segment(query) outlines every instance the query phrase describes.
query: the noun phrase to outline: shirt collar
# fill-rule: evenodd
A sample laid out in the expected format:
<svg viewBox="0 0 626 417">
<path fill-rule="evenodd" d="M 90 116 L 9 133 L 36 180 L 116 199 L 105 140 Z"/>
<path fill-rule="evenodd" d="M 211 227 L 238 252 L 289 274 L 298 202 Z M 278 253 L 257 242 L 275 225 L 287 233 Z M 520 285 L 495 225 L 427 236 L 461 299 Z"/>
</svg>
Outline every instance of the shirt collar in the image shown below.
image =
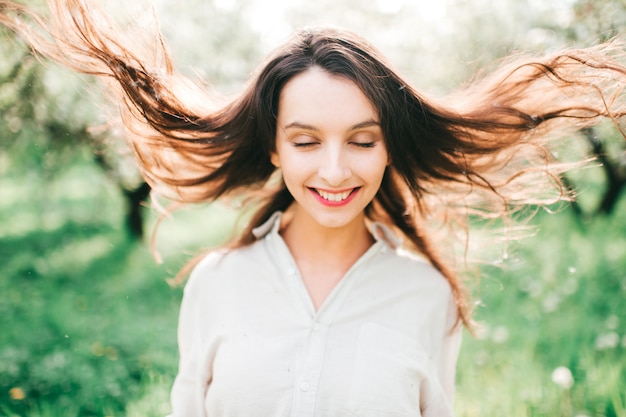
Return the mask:
<svg viewBox="0 0 626 417">
<path fill-rule="evenodd" d="M 370 232 L 377 242 L 384 242 L 386 243 L 395 250 L 402 248 L 402 240 L 396 235 L 393 232 L 388 226 L 380 222 L 373 222 L 368 225 Z M 258 239 L 260 239 L 271 234 L 278 234 L 279 230 L 280 230 L 281 220 L 283 212 L 279 211 L 276 211 L 262 224 L 252 230 L 253 235 Z"/>
<path fill-rule="evenodd" d="M 283 213 L 280 211 L 276 211 L 262 224 L 253 229 L 252 230 L 252 234 L 257 238 L 255 239 L 260 239 L 271 233 L 272 234 L 277 234 L 279 230 L 281 222 L 281 218 Z"/>
</svg>

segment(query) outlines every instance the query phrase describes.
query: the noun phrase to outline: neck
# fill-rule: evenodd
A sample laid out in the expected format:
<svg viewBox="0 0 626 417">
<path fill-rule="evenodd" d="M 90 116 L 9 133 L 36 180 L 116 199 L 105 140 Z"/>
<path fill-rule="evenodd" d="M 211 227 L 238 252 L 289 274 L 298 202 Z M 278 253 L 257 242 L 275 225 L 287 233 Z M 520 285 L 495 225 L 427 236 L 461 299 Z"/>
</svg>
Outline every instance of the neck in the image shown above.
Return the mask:
<svg viewBox="0 0 626 417">
<path fill-rule="evenodd" d="M 296 208 L 291 219 L 281 233 L 297 262 L 312 263 L 322 260 L 327 264 L 355 262 L 374 242 L 365 224 L 365 215 L 361 215 L 345 226 L 334 228 L 324 227 Z"/>
</svg>

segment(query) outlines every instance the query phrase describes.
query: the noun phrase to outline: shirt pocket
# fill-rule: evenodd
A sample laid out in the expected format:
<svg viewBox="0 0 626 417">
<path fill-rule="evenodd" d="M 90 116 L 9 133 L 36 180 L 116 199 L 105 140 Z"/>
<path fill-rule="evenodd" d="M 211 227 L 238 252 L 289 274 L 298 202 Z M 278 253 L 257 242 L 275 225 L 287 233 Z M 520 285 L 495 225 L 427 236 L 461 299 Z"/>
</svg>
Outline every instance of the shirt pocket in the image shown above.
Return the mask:
<svg viewBox="0 0 626 417">
<path fill-rule="evenodd" d="M 420 416 L 420 387 L 427 375 L 428 363 L 428 356 L 419 346 L 416 340 L 396 330 L 373 323 L 366 323 L 360 328 L 347 407 L 349 415 L 363 417 L 397 417 Z"/>
</svg>

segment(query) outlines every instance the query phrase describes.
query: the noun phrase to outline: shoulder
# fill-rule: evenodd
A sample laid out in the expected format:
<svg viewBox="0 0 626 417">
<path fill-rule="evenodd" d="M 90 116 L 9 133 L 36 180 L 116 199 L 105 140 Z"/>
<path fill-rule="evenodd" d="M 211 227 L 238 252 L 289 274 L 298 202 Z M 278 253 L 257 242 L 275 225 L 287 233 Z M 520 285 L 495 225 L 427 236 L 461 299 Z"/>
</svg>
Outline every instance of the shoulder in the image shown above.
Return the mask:
<svg viewBox="0 0 626 417">
<path fill-rule="evenodd" d="M 401 280 L 405 286 L 418 287 L 424 289 L 428 289 L 430 294 L 438 294 L 444 298 L 450 298 L 452 295 L 452 290 L 449 282 L 437 268 L 435 268 L 427 258 L 421 254 L 402 248 L 392 249 L 390 248 L 383 257 L 381 265 L 387 276 L 394 279 Z"/>
<path fill-rule="evenodd" d="M 242 247 L 230 249 L 225 248 L 216 250 L 209 253 L 195 266 L 190 276 L 185 288 L 186 291 L 197 290 L 224 282 L 228 277 L 228 281 L 233 281 L 230 279 L 245 276 L 247 271 L 261 271 L 268 266 L 263 264 L 262 249 L 259 240 L 250 245 Z"/>
<path fill-rule="evenodd" d="M 386 275 L 388 279 L 393 279 L 402 280 L 402 286 L 432 287 L 432 290 L 441 292 L 444 295 L 450 296 L 452 292 L 449 281 L 436 269 L 425 255 L 408 249 L 403 246 L 403 240 L 397 236 L 387 224 L 380 222 L 375 222 L 370 225 L 370 231 L 379 243 L 384 245 L 377 260 L 378 272 Z"/>
</svg>

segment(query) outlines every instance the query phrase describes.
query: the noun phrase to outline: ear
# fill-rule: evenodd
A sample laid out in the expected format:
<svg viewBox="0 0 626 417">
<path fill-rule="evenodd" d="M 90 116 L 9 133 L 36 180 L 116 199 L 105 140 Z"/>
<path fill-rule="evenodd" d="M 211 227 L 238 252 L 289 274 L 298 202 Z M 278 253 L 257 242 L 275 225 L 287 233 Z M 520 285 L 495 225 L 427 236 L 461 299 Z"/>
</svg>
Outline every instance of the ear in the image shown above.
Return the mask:
<svg viewBox="0 0 626 417">
<path fill-rule="evenodd" d="M 270 155 L 270 160 L 273 165 L 277 168 L 280 168 L 280 161 L 278 155 L 274 150 Z"/>
</svg>

